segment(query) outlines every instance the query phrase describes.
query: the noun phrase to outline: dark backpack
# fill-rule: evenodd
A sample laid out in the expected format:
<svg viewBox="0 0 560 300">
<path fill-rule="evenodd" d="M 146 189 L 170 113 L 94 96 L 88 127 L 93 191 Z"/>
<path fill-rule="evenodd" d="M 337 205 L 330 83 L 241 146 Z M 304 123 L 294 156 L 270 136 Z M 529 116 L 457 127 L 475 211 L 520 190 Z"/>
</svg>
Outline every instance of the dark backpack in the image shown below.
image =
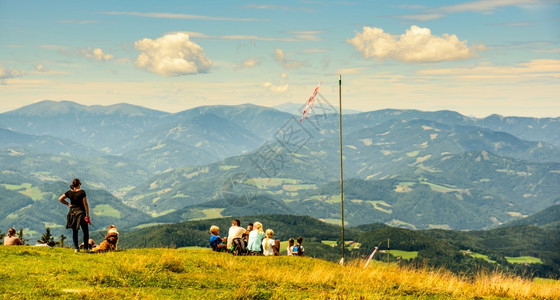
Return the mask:
<svg viewBox="0 0 560 300">
<path fill-rule="evenodd" d="M 235 255 L 244 255 L 246 254 L 246 250 L 244 241 L 240 238 L 236 238 L 232 240 L 232 254 Z"/>
<path fill-rule="evenodd" d="M 293 255 L 299 256 L 303 256 L 303 247 L 299 245 L 296 245 L 294 246 L 292 251 Z"/>
</svg>

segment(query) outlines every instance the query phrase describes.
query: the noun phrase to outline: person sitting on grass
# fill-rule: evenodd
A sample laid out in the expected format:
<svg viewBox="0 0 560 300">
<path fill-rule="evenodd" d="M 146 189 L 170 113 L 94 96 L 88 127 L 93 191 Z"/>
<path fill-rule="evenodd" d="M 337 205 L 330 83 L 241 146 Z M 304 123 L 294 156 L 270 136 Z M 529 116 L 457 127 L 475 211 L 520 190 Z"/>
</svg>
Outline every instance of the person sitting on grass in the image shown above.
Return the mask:
<svg viewBox="0 0 560 300">
<path fill-rule="evenodd" d="M 266 238 L 262 240 L 262 244 L 263 254 L 266 256 L 276 256 L 280 255 L 278 250 L 280 245 L 281 244 L 273 239 L 274 233 L 275 232 L 271 229 L 267 229 L 266 232 Z"/>
<path fill-rule="evenodd" d="M 294 256 L 304 256 L 304 248 L 302 244 L 303 240 L 304 239 L 300 236 L 296 239 L 298 244 L 294 246 L 292 251 Z"/>
<path fill-rule="evenodd" d="M 24 245 L 24 244 L 19 237 L 15 236 L 16 232 L 17 231 L 13 228 L 9 228 L 7 236 L 4 239 L 4 245 Z"/>
<path fill-rule="evenodd" d="M 262 253 L 262 250 L 261 246 L 262 240 L 265 236 L 265 232 L 264 232 L 262 224 L 259 222 L 255 222 L 253 226 L 253 230 L 249 232 L 249 237 L 247 249 L 252 255 L 257 255 Z"/>
<path fill-rule="evenodd" d="M 294 254 L 293 255 L 294 239 L 292 238 L 290 238 L 288 242 L 289 244 L 287 248 L 286 247 L 287 255 L 288 256 L 293 256 Z"/>
<path fill-rule="evenodd" d="M 227 249 L 232 251 L 232 253 L 236 255 L 240 255 L 245 254 L 246 251 L 245 244 L 242 238 L 246 232 L 246 228 L 240 227 L 241 223 L 239 219 L 232 220 L 232 225 L 229 230 L 227 240 Z"/>
<path fill-rule="evenodd" d="M 249 234 L 253 229 L 253 223 L 248 223 L 246 231 L 243 235 L 243 240 L 245 244 L 245 248 L 247 248 L 249 240 Z"/>
<path fill-rule="evenodd" d="M 223 243 L 228 239 L 226 237 L 222 238 L 219 235 L 219 227 L 212 225 L 210 229 L 210 233 L 212 234 L 210 238 L 210 245 L 213 251 L 225 251 L 227 245 Z"/>
</svg>

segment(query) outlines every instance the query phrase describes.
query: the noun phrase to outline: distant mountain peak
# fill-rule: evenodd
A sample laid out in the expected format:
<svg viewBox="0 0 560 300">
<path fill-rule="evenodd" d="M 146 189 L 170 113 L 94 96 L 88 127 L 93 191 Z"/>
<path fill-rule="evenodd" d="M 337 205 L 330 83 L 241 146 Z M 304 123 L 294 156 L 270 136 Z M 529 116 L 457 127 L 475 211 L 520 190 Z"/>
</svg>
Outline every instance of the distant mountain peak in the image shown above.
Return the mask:
<svg viewBox="0 0 560 300">
<path fill-rule="evenodd" d="M 57 101 L 51 100 L 44 100 L 20 108 L 6 113 L 6 114 L 28 116 L 39 116 L 44 117 L 68 114 L 72 112 L 84 112 L 96 114 L 117 114 L 132 117 L 145 116 L 148 114 L 167 114 L 164 112 L 150 109 L 140 106 L 132 105 L 134 104 L 120 103 L 106 106 L 100 105 L 93 105 L 89 106 L 66 100 Z"/>
</svg>

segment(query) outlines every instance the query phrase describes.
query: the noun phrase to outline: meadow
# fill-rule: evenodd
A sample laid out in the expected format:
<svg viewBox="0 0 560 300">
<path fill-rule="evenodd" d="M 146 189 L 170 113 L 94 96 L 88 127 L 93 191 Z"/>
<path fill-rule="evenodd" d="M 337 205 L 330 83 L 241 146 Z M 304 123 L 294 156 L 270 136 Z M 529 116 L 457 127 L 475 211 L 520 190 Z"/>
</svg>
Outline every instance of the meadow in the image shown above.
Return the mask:
<svg viewBox="0 0 560 300">
<path fill-rule="evenodd" d="M 130 249 L 109 253 L 98 254 L 74 253 L 72 249 L 22 246 L 0 246 L 0 294 L 6 299 L 32 299 L 43 298 L 74 299 L 93 298 L 110 299 L 119 298 L 166 299 L 170 298 L 229 299 L 285 299 L 289 298 L 308 299 L 491 299 L 560 299 L 560 282 L 556 280 L 530 280 L 498 273 L 480 273 L 470 278 L 458 276 L 444 270 L 416 269 L 373 260 L 365 270 L 363 261 L 356 261 L 344 266 L 322 260 L 305 257 L 235 257 L 229 254 L 195 249 L 172 249 L 162 248 Z"/>
</svg>

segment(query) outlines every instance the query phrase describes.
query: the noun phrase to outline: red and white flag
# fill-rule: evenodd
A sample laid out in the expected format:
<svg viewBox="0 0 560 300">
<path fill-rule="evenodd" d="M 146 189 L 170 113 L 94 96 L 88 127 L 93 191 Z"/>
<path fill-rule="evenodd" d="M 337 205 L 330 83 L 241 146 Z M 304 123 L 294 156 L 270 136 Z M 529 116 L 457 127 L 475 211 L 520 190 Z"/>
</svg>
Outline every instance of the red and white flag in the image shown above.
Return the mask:
<svg viewBox="0 0 560 300">
<path fill-rule="evenodd" d="M 308 101 L 306 106 L 300 119 L 300 124 L 303 118 L 307 118 L 310 112 L 313 108 L 314 101 L 317 95 L 318 91 L 318 90 L 322 83 L 322 81 L 320 81 L 316 88 L 314 90 L 311 96 Z"/>
</svg>

